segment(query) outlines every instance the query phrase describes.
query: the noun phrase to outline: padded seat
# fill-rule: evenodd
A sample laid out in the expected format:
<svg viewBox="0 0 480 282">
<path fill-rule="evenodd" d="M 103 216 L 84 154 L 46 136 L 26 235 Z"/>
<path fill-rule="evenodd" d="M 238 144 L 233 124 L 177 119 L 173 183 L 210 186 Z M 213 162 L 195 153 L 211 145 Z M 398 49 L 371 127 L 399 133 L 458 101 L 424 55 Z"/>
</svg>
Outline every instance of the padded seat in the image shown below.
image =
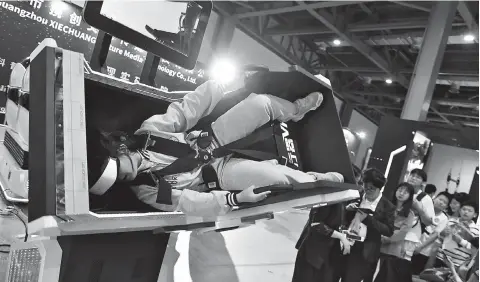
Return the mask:
<svg viewBox="0 0 480 282">
<path fill-rule="evenodd" d="M 347 147 L 345 143 L 342 129 L 331 90 L 314 78 L 297 71 L 287 72 L 258 71 L 247 79 L 245 88 L 230 93 L 218 104 L 210 115 L 201 119 L 193 129 L 200 129 L 204 128 L 251 93 L 266 93 L 283 98 L 292 102 L 309 94 L 316 91 L 323 93 L 324 99 L 322 106 L 317 110 L 307 114 L 304 119 L 296 123 L 288 122 L 289 136 L 296 140 L 304 171 L 328 172 L 333 171 L 341 173 L 344 177 L 346 183 L 354 184 L 355 182 Z M 143 121 L 153 115 L 164 113 L 171 101 L 181 99 L 181 95 L 163 92 L 153 89 L 135 89 L 119 81 L 97 80 L 88 75 L 85 82 L 86 104 L 86 122 L 87 128 L 93 127 L 107 131 L 123 131 L 131 134 L 138 129 Z M 91 209 L 100 208 L 111 210 L 151 210 L 150 207 L 140 202 L 126 186 L 124 191 L 110 193 L 101 199 L 91 198 Z"/>
</svg>

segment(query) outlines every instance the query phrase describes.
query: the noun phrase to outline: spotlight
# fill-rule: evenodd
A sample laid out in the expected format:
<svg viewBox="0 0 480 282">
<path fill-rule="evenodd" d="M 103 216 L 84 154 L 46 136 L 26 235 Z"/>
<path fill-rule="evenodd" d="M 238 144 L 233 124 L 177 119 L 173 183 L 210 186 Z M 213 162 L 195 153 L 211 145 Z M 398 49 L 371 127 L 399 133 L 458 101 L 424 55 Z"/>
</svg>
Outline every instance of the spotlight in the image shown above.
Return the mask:
<svg viewBox="0 0 480 282">
<path fill-rule="evenodd" d="M 211 78 L 222 84 L 228 84 L 230 83 L 235 79 L 236 75 L 237 69 L 234 63 L 231 61 L 227 59 L 218 59 L 220 60 L 215 61 L 211 68 L 210 69 L 209 73 Z"/>
<path fill-rule="evenodd" d="M 357 133 L 359 137 L 359 138 L 364 139 L 366 138 L 366 133 L 363 131 L 361 131 Z"/>
<path fill-rule="evenodd" d="M 333 42 L 333 44 L 337 46 L 341 44 L 341 41 L 339 39 L 335 39 Z"/>
<path fill-rule="evenodd" d="M 384 81 L 388 84 L 391 84 L 393 82 L 392 79 L 387 79 Z"/>
<path fill-rule="evenodd" d="M 464 36 L 464 41 L 469 42 L 473 42 L 475 38 L 472 34 L 468 34 Z"/>
</svg>

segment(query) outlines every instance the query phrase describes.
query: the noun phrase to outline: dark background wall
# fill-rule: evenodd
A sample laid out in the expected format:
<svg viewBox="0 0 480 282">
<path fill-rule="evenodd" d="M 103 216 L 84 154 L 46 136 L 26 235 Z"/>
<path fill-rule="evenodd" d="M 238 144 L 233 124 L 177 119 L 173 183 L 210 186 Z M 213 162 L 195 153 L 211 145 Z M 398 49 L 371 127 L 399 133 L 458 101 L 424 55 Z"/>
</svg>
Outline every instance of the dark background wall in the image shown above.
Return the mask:
<svg viewBox="0 0 480 282">
<path fill-rule="evenodd" d="M 391 152 L 405 145 L 409 146 L 414 136 L 414 131 L 422 131 L 435 144 L 443 144 L 451 146 L 460 147 L 474 150 L 478 150 L 479 142 L 479 133 L 478 128 L 469 128 L 457 126 L 434 124 L 401 119 L 389 116 L 385 116 L 382 120 L 378 129 L 369 162 L 369 167 L 374 167 L 383 172 L 385 172 Z M 405 159 L 408 156 L 404 153 L 397 156 L 396 160 L 392 164 L 388 181 L 385 190 L 388 195 L 399 182 Z"/>
<path fill-rule="evenodd" d="M 88 62 L 90 59 L 98 31 L 88 25 L 81 17 L 81 9 L 74 5 L 60 1 L 48 1 L 36 0 L 18 2 L 14 1 L 0 2 L 0 123 L 4 120 L 5 94 L 6 86 L 8 82 L 12 64 L 26 58 L 44 38 L 51 38 L 55 39 L 59 47 L 78 52 L 83 53 Z M 138 80 L 146 57 L 146 52 L 126 42 L 113 38 L 106 64 L 110 75 L 133 82 Z M 190 71 L 179 67 L 162 59 L 155 80 L 159 88 L 170 91 L 191 90 L 206 80 L 203 64 L 198 63 L 195 69 Z"/>
</svg>

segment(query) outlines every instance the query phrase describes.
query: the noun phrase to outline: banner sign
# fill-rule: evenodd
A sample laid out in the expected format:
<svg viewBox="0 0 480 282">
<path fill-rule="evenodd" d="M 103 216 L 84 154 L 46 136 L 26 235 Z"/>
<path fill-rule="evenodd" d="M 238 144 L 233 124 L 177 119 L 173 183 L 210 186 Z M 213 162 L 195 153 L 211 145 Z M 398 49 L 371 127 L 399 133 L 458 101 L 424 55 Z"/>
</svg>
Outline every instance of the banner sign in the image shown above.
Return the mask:
<svg viewBox="0 0 480 282">
<path fill-rule="evenodd" d="M 0 1 L 0 64 L 0 122 L 3 122 L 6 98 L 5 91 L 8 84 L 11 69 L 15 63 L 27 57 L 44 38 L 53 38 L 59 47 L 84 54 L 86 60 L 89 61 L 95 44 L 98 31 L 83 21 L 80 8 L 72 4 L 60 1 L 29 0 L 31 1 Z M 146 55 L 145 51 L 129 43 L 113 38 L 106 62 L 107 72 L 111 76 L 138 83 Z M 193 90 L 207 79 L 202 63 L 197 63 L 196 69 L 186 70 L 165 60 L 161 59 L 155 80 L 158 88 L 166 91 Z"/>
</svg>

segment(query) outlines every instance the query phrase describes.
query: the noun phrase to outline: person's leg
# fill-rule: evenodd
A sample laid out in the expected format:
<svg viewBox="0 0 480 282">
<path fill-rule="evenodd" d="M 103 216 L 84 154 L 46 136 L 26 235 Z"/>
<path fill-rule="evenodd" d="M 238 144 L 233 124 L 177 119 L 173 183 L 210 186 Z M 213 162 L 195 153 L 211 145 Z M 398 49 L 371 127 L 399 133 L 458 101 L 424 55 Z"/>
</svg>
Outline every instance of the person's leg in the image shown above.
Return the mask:
<svg viewBox="0 0 480 282">
<path fill-rule="evenodd" d="M 367 273 L 370 268 L 369 264 L 363 257 L 361 253 L 353 252 L 347 257 L 347 262 L 344 266 L 345 270 L 341 280 L 343 282 L 362 282 Z"/>
<path fill-rule="evenodd" d="M 297 183 L 315 182 L 315 178 L 307 173 L 284 166 L 273 160 L 269 161 L 256 161 L 234 158 L 230 158 L 215 167 L 218 177 L 220 186 L 223 190 L 227 190 L 231 191 L 236 190 L 243 190 L 253 185 L 256 187 L 262 187 L 272 185 L 277 185 Z"/>
<path fill-rule="evenodd" d="M 328 180 L 336 182 L 343 182 L 343 177 L 337 173 L 315 173 L 316 175 L 293 169 L 283 165 L 279 165 L 276 160 L 262 161 L 256 161 L 234 158 L 227 158 L 226 160 L 218 162 L 213 165 L 217 173 L 220 186 L 223 190 L 235 191 L 233 190 L 243 190 L 251 186 L 262 187 L 272 185 L 286 185 L 290 184 L 315 182 L 320 175 L 323 180 Z"/>
<path fill-rule="evenodd" d="M 140 134 L 149 131 L 156 131 L 171 132 L 175 133 L 180 132 L 184 132 L 195 126 L 200 119 L 210 114 L 217 104 L 223 98 L 225 90 L 223 86 L 213 81 L 207 81 L 198 87 L 193 91 L 185 95 L 181 102 L 174 102 L 170 104 L 165 114 L 155 115 L 144 121 L 141 127 L 135 134 Z"/>
<path fill-rule="evenodd" d="M 424 270 L 429 258 L 428 257 L 423 255 L 424 254 L 414 254 L 411 259 L 412 271 L 414 275 L 418 275 Z"/>
<path fill-rule="evenodd" d="M 286 122 L 291 120 L 298 121 L 309 111 L 318 108 L 323 100 L 323 96 L 319 93 L 315 92 L 304 98 L 298 100 L 293 103 L 281 98 L 275 96 L 264 94 L 252 94 L 229 110 L 215 121 L 212 125 L 212 129 L 221 146 L 248 136 L 258 128 L 273 120 L 278 120 L 282 122 Z"/>
</svg>

